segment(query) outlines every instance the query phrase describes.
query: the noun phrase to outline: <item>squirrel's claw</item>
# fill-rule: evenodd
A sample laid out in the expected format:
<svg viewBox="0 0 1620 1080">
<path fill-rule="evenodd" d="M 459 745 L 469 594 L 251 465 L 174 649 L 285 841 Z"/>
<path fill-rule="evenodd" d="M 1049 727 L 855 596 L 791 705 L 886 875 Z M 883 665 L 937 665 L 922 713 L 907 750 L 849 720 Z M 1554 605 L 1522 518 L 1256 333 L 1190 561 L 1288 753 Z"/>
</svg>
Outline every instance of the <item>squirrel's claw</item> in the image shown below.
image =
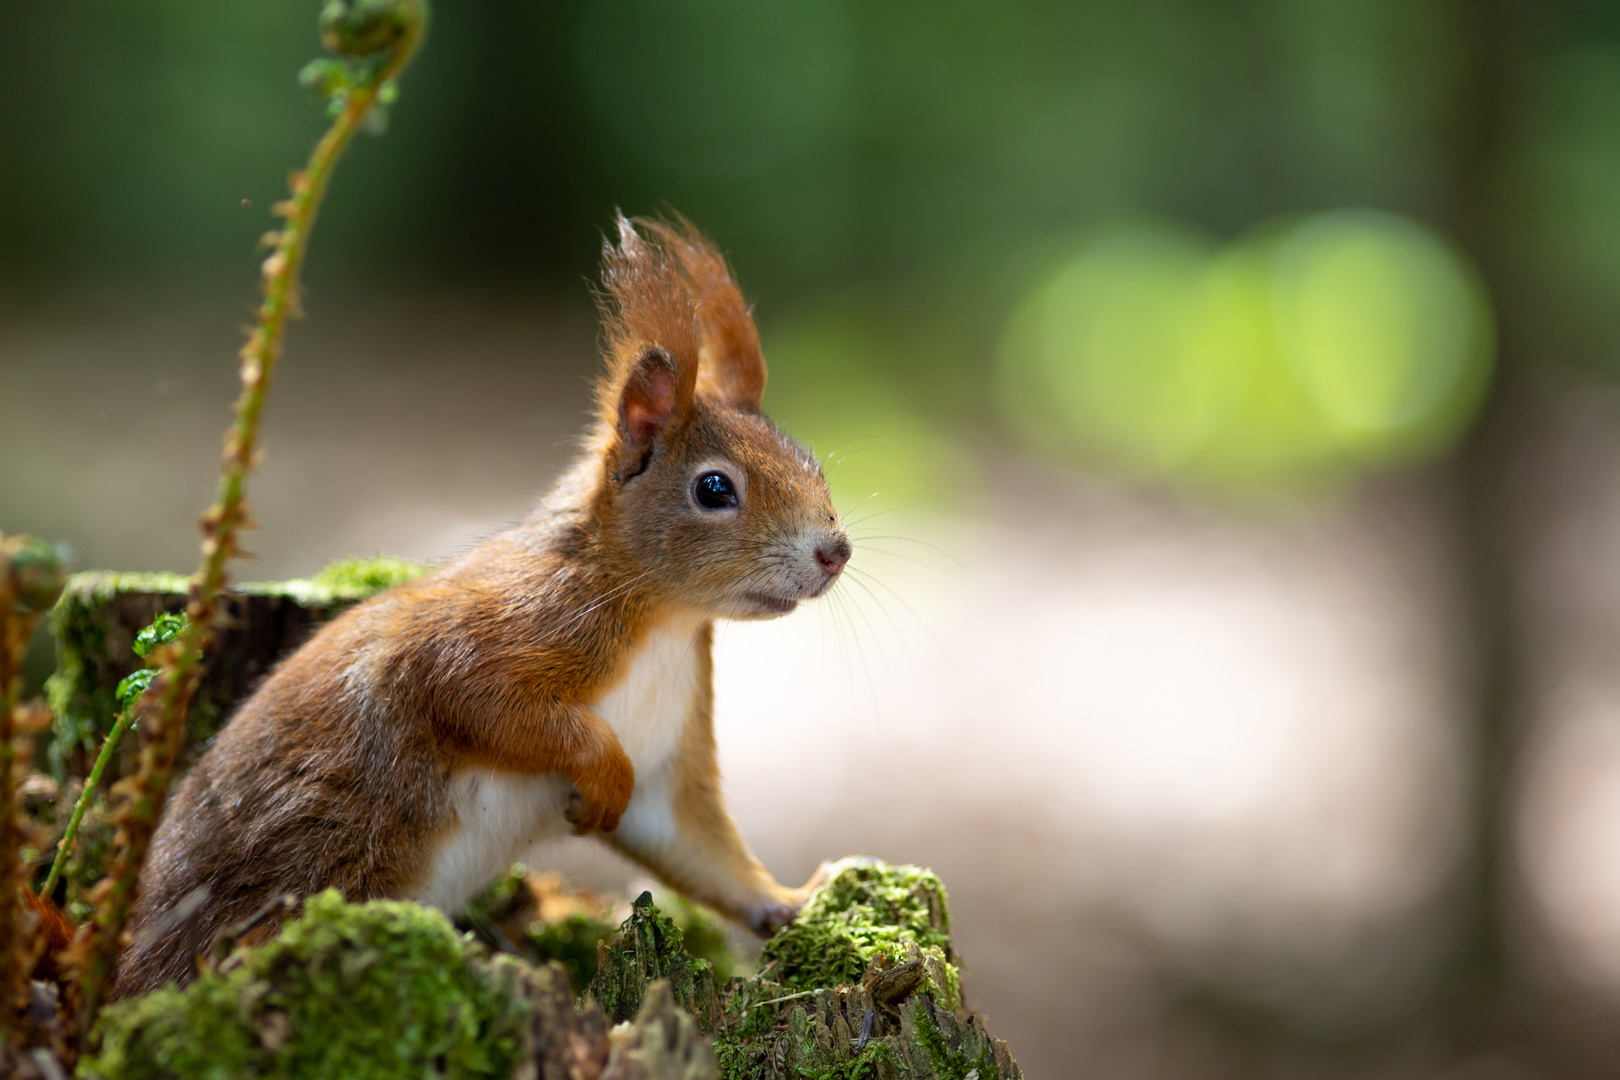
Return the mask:
<svg viewBox="0 0 1620 1080">
<path fill-rule="evenodd" d="M 583 799 L 578 791 L 570 793 L 567 806 L 564 811 L 564 817 L 572 827 L 572 834 L 576 836 L 586 835 L 591 830 L 584 818 L 584 808 Z"/>
<path fill-rule="evenodd" d="M 804 885 L 794 889 L 784 890 L 781 898 L 760 904 L 748 916 L 747 923 L 755 933 L 767 938 L 783 927 L 793 922 L 804 905 L 813 893 L 827 883 L 836 872 L 848 864 L 850 860 L 841 860 L 837 862 L 823 862 Z"/>
<path fill-rule="evenodd" d="M 570 796 L 568 805 L 564 812 L 565 819 L 573 826 L 573 835 L 582 836 L 595 832 L 610 833 L 616 830 L 625 808 L 625 804 L 614 807 L 602 802 L 587 803 L 583 795 L 576 790 Z"/>
<path fill-rule="evenodd" d="M 802 903 L 796 902 L 773 901 L 762 904 L 751 913 L 748 921 L 750 928 L 761 937 L 768 938 L 778 930 L 794 922 Z"/>
</svg>

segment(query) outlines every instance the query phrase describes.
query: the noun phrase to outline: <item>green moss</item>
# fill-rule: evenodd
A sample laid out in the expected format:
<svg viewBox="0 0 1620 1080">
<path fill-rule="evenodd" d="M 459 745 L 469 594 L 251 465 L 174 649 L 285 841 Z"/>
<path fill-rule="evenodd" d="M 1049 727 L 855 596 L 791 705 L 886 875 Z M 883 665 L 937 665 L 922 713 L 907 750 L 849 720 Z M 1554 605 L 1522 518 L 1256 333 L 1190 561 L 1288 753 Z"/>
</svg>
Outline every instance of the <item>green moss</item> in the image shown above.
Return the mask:
<svg viewBox="0 0 1620 1080">
<path fill-rule="evenodd" d="M 940 960 L 948 985 L 937 988 L 949 1008 L 960 1003 L 959 974 L 951 948 L 947 895 L 944 886 L 931 870 L 908 865 L 894 866 L 874 860 L 858 859 L 842 864 L 823 888 L 814 894 L 794 922 L 777 933 L 765 946 L 761 961 L 778 964 L 772 976 L 798 991 L 856 982 L 877 957 L 898 961 L 914 943 L 924 956 Z"/>
<path fill-rule="evenodd" d="M 720 918 L 707 908 L 672 892 L 660 890 L 654 894 L 654 905 L 672 920 L 682 933 L 682 947 L 690 957 L 709 961 L 717 982 L 723 983 L 738 973 L 746 962 L 732 946 L 726 929 Z"/>
<path fill-rule="evenodd" d="M 236 952 L 218 973 L 206 974 L 183 993 L 172 989 L 111 1007 L 101 1018 L 99 1049 L 85 1061 L 81 1075 L 112 1080 L 222 1078 L 506 1076 L 525 1052 L 532 1052 L 531 1009 L 557 996 L 524 997 L 520 973 L 534 970 L 510 956 L 485 959 L 469 938 L 458 937 L 438 913 L 399 902 L 348 906 L 332 892 L 311 900 L 304 915 L 267 946 Z M 611 1021 L 640 1013 L 656 980 L 667 980 L 673 1000 L 713 1037 L 721 1075 L 729 1080 L 873 1080 L 877 1077 L 1014 1080 L 1017 1068 L 1000 1069 L 982 1024 L 944 1006 L 936 975 L 904 1003 L 885 1004 L 863 985 L 796 990 L 766 976 L 731 980 L 717 991 L 709 963 L 688 955 L 684 930 L 642 894 L 613 942 L 600 947 L 602 965 L 590 987 Z M 823 924 L 822 942 L 832 941 L 830 925 L 867 955 L 949 956 L 943 889 L 928 871 L 861 861 L 842 866 L 807 912 Z M 529 918 L 537 885 L 516 866 L 473 904 L 477 918 L 498 929 Z M 867 1044 L 856 1051 L 852 1034 L 877 1000 L 876 1023 Z M 801 962 L 795 968 L 802 981 L 814 968 Z"/>
<path fill-rule="evenodd" d="M 675 985 L 678 1003 L 693 1013 L 701 1030 L 713 1036 L 720 1075 L 728 1080 L 867 1080 L 881 1076 L 965 1080 L 977 1068 L 979 1080 L 1011 1080 L 1019 1075 L 1016 1065 L 998 1068 L 991 1039 L 962 1006 L 958 968 L 950 942 L 947 897 L 938 877 L 926 869 L 855 858 L 836 865 L 827 883 L 810 899 L 796 921 L 766 944 L 762 974 L 715 986 L 707 966 L 690 958 L 678 921 L 662 915 L 644 893 L 615 941 L 602 949 L 602 965 L 591 988 L 610 1020 L 633 1016 L 652 980 L 665 977 Z M 885 983 L 881 968 L 910 960 L 920 962 L 922 982 L 902 992 L 906 997 L 876 996 Z M 865 1017 L 871 1025 L 868 1041 L 858 1052 L 853 1043 Z"/>
<path fill-rule="evenodd" d="M 501 923 L 532 906 L 532 896 L 526 882 L 528 869 L 523 863 L 512 863 L 504 873 L 466 904 L 464 915 L 475 925 L 466 929 L 473 929 L 479 922 L 488 925 Z"/>
<path fill-rule="evenodd" d="M 809 1080 L 874 1080 L 888 1072 L 892 1072 L 896 1065 L 895 1055 L 890 1047 L 881 1043 L 870 1043 L 853 1060 L 836 1062 L 824 1071 L 813 1074 Z M 994 1078 L 994 1070 L 980 1075 L 987 1078 Z M 891 1067 L 888 1071 L 879 1067 L 886 1064 Z"/>
<path fill-rule="evenodd" d="M 521 1055 L 529 1006 L 496 984 L 478 946 L 458 934 L 440 913 L 411 903 L 382 901 L 350 906 L 333 890 L 308 900 L 303 914 L 267 945 L 237 953 L 218 973 L 206 973 L 183 991 L 171 988 L 105 1008 L 97 1023 L 98 1049 L 81 1063 L 81 1075 L 109 1080 L 339 1077 L 367 1080 L 507 1076 Z"/>
<path fill-rule="evenodd" d="M 572 914 L 561 920 L 549 923 L 538 921 L 531 923 L 524 939 L 526 957 L 534 963 L 553 961 L 560 963 L 567 969 L 575 993 L 582 993 L 596 975 L 598 962 L 598 944 L 613 933 L 612 925 L 580 914 Z"/>
<path fill-rule="evenodd" d="M 773 1075 L 771 1056 L 779 1030 L 779 1009 L 770 1004 L 785 996 L 781 986 L 756 977 L 745 980 L 734 980 L 727 989 L 725 1021 L 714 1034 L 716 1055 L 720 1066 L 719 1072 L 723 1080 L 754 1080 Z"/>
<path fill-rule="evenodd" d="M 987 1046 L 981 1046 L 977 1055 L 971 1056 L 962 1049 L 953 1048 L 943 1033 L 928 1014 L 927 1007 L 922 998 L 914 998 L 913 1003 L 913 1017 L 918 1040 L 924 1049 L 934 1072 L 940 1080 L 968 1080 L 970 1074 L 985 1078 L 998 1076 L 998 1070 Z"/>
<path fill-rule="evenodd" d="M 886 1076 L 906 1076 L 910 1074 L 902 1069 L 892 1048 L 884 1043 L 873 1041 L 852 1058 L 841 1060 L 819 1067 L 791 1069 L 789 1074 L 797 1080 L 874 1080 Z M 757 1041 L 737 1039 L 731 1031 L 716 1037 L 715 1051 L 719 1064 L 719 1076 L 727 1080 L 746 1080 L 777 1075 L 767 1062 L 769 1048 L 760 1046 Z M 982 1080 L 994 1080 L 997 1075 L 993 1067 L 989 1072 L 981 1073 Z"/>
<path fill-rule="evenodd" d="M 596 909 L 587 907 L 548 921 L 538 915 L 535 893 L 530 889 L 528 868 L 519 862 L 467 904 L 455 920 L 457 927 L 473 933 L 493 948 L 512 952 L 534 966 L 555 961 L 567 969 L 575 995 L 582 993 L 596 975 L 598 961 L 598 943 L 612 936 L 618 927 L 610 919 L 600 917 Z"/>
<path fill-rule="evenodd" d="M 136 572 L 84 571 L 72 575 L 67 587 L 58 603 L 58 608 L 72 594 L 83 600 L 105 600 L 120 592 L 171 593 L 183 596 L 189 591 L 190 579 L 183 575 L 166 572 Z"/>
<path fill-rule="evenodd" d="M 323 603 L 360 600 L 418 577 L 430 570 L 427 565 L 410 560 L 378 555 L 372 558 L 343 558 L 335 560 L 310 578 L 268 583 L 241 583 L 239 590 L 250 594 L 287 595 L 306 603 Z"/>
<path fill-rule="evenodd" d="M 649 893 L 643 893 L 635 902 L 630 917 L 621 925 L 616 939 L 599 951 L 599 966 L 590 988 L 609 1020 L 619 1022 L 633 1018 L 640 1007 L 649 982 L 658 979 L 668 979 L 676 1003 L 697 1015 L 701 1025 L 708 1020 L 716 994 L 712 967 L 707 961 L 690 957 L 684 949 L 684 935 L 674 921 L 658 912 Z"/>
</svg>

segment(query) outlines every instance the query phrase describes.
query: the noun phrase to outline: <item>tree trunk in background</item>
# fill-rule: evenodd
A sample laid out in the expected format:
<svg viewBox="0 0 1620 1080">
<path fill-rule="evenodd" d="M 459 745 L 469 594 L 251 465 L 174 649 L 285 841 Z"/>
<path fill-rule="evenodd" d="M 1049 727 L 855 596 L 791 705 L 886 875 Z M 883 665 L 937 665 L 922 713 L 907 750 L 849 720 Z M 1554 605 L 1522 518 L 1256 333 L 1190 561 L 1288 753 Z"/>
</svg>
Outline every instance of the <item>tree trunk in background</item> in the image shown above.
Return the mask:
<svg viewBox="0 0 1620 1080">
<path fill-rule="evenodd" d="M 1497 317 L 1497 371 L 1478 423 L 1453 462 L 1454 539 L 1457 556 L 1458 623 L 1472 725 L 1465 743 L 1472 755 L 1464 812 L 1465 845 L 1454 891 L 1451 950 L 1435 1003 L 1449 1051 L 1460 1061 L 1499 1056 L 1567 1074 L 1615 1075 L 1614 1064 L 1559 1051 L 1538 1036 L 1536 1008 L 1524 967 L 1527 894 L 1515 848 L 1522 776 L 1521 757 L 1529 722 L 1530 691 L 1522 585 L 1524 558 L 1521 529 L 1535 525 L 1517 520 L 1519 467 L 1532 440 L 1544 369 L 1514 286 L 1512 240 L 1504 231 L 1508 152 L 1514 103 L 1523 99 L 1523 63 L 1540 9 L 1516 0 L 1459 0 L 1465 49 L 1449 187 L 1451 227 L 1485 277 Z"/>
</svg>

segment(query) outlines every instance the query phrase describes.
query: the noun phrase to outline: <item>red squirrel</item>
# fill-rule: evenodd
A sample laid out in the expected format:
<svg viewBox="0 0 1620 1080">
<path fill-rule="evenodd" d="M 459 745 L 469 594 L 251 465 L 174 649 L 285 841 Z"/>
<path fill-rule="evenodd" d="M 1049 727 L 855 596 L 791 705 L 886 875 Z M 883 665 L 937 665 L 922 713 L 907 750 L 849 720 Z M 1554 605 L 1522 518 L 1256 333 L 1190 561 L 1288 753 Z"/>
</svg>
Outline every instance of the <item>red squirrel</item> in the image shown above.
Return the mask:
<svg viewBox="0 0 1620 1080">
<path fill-rule="evenodd" d="M 831 588 L 852 552 L 816 458 L 777 429 L 759 410 L 766 375 L 753 318 L 719 252 L 688 224 L 621 218 L 604 254 L 602 308 L 606 370 L 597 387 L 597 415 L 582 455 L 531 515 L 450 562 L 347 611 L 278 665 L 184 778 L 167 806 L 139 883 L 131 946 L 120 962 L 115 991 L 125 996 L 189 980 L 200 948 L 277 896 L 338 888 L 351 900 L 407 897 L 452 913 L 536 841 L 565 832 L 594 833 L 673 888 L 766 935 L 793 919 L 812 886 L 785 888 L 753 857 L 723 805 L 712 725 L 712 621 L 775 618 Z M 204 884 L 211 899 L 176 928 L 163 915 Z"/>
</svg>

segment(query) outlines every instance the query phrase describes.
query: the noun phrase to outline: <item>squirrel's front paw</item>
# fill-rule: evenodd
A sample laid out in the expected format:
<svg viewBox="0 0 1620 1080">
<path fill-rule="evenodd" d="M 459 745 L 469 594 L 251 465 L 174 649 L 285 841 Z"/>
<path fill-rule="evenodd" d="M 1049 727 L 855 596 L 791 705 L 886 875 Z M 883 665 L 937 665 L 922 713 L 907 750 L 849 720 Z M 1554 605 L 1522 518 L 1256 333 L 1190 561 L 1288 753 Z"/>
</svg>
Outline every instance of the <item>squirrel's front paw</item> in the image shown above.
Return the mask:
<svg viewBox="0 0 1620 1080">
<path fill-rule="evenodd" d="M 634 771 L 628 759 L 621 753 L 616 761 L 610 759 L 605 765 L 575 780 L 575 789 L 563 814 L 572 826 L 574 834 L 582 836 L 592 832 L 611 833 L 616 829 L 630 799 L 634 785 Z"/>
<path fill-rule="evenodd" d="M 571 824 L 574 836 L 583 836 L 593 832 L 611 833 L 615 830 L 628 802 L 627 798 L 616 802 L 588 801 L 580 792 L 576 791 L 570 795 L 568 805 L 564 812 L 565 819 Z"/>
</svg>

